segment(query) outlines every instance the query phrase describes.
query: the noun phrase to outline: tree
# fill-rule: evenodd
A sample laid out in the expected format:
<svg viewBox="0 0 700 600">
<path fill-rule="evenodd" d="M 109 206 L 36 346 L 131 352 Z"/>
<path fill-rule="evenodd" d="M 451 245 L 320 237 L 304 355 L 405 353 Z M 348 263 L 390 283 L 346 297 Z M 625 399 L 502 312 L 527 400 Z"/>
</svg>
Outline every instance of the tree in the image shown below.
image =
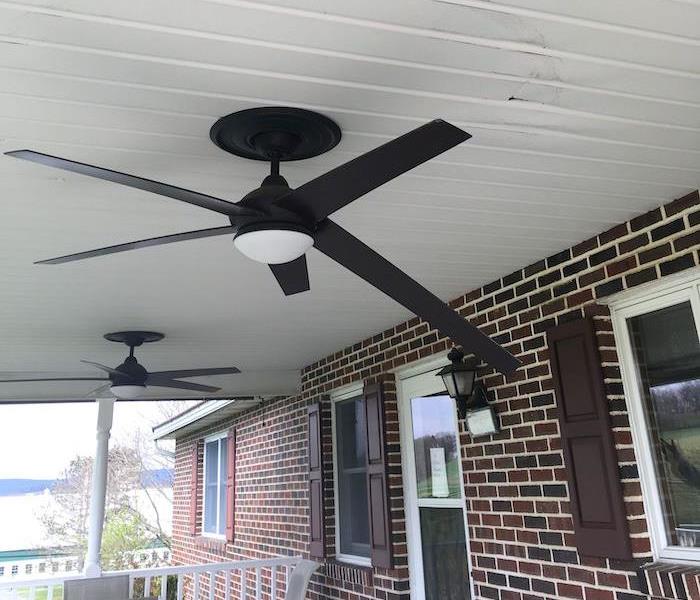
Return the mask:
<svg viewBox="0 0 700 600">
<path fill-rule="evenodd" d="M 121 434 L 109 451 L 107 491 L 102 546 L 102 563 L 105 568 L 120 569 L 136 566 L 134 562 L 142 553 L 134 553 L 154 545 L 171 547 L 170 534 L 164 522 L 172 513 L 172 482 L 167 478 L 155 476 L 173 472 L 174 452 L 154 443 L 151 435 L 151 426 L 169 419 L 197 403 L 190 401 L 160 401 L 156 403 L 131 403 L 119 407 L 114 418 L 128 415 L 129 431 Z M 85 456 L 76 456 L 71 461 L 62 476 L 50 491 L 50 499 L 39 518 L 44 526 L 49 544 L 70 548 L 83 560 L 86 551 L 93 458 Z M 147 561 L 139 560 L 138 565 L 143 566 Z"/>
<path fill-rule="evenodd" d="M 137 551 L 148 547 L 153 540 L 151 531 L 140 514 L 127 508 L 119 508 L 111 511 L 105 520 L 101 550 L 103 565 L 115 570 L 122 570 L 144 566 Z"/>
<path fill-rule="evenodd" d="M 135 429 L 128 441 L 129 447 L 135 450 L 142 474 L 162 473 L 166 471 L 171 473 L 174 467 L 175 456 L 173 440 L 163 442 L 167 448 L 153 440 L 151 427 L 175 417 L 187 409 L 197 405 L 198 401 L 159 401 L 155 403 L 146 403 L 147 411 L 140 410 L 136 422 L 147 425 L 144 429 Z M 172 484 L 161 481 L 154 481 L 150 478 L 142 476 L 139 480 L 142 496 L 148 505 L 149 524 L 152 532 L 160 543 L 169 548 L 171 547 L 171 539 L 169 533 L 163 525 L 163 516 L 167 510 L 168 517 L 172 515 Z"/>
<path fill-rule="evenodd" d="M 135 552 L 156 544 L 170 547 L 170 539 L 163 530 L 157 505 L 151 501 L 156 518 L 147 518 L 139 508 L 138 495 L 150 497 L 154 489 L 145 479 L 148 473 L 140 448 L 121 446 L 110 448 L 108 462 L 107 491 L 105 505 L 105 521 L 102 544 L 102 563 L 105 568 L 118 569 L 136 566 Z M 70 463 L 63 475 L 51 489 L 51 502 L 47 504 L 40 518 L 48 537 L 62 546 L 71 548 L 83 560 L 86 552 L 93 457 L 77 456 Z"/>
</svg>

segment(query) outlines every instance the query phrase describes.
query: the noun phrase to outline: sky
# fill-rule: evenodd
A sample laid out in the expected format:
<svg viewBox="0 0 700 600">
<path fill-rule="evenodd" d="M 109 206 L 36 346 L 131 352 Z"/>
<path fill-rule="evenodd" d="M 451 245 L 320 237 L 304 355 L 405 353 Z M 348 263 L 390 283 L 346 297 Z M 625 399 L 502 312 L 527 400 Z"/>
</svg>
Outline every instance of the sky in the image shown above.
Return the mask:
<svg viewBox="0 0 700 600">
<path fill-rule="evenodd" d="M 60 476 L 71 460 L 77 455 L 93 456 L 95 451 L 97 404 L 82 403 L 78 404 L 6 405 L 0 405 L 0 479 L 13 478 L 52 479 Z M 168 418 L 168 410 L 173 411 L 172 404 L 167 409 L 156 402 L 116 402 L 110 443 L 125 442 L 132 438 L 135 431 L 140 430 L 145 434 L 150 434 L 151 426 Z M 177 408 L 185 410 L 192 402 L 179 402 Z"/>
<path fill-rule="evenodd" d="M 455 431 L 454 406 L 454 401 L 445 394 L 440 396 L 422 397 L 414 398 L 412 405 L 413 422 L 412 420 L 414 438 L 417 439 L 427 435 L 435 435 L 441 433 Z"/>
</svg>

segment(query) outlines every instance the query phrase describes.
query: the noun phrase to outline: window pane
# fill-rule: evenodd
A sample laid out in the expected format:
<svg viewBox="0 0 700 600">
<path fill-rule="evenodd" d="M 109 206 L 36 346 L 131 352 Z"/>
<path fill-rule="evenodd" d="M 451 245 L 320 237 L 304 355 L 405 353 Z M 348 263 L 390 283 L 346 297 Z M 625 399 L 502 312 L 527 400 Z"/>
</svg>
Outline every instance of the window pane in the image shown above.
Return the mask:
<svg viewBox="0 0 700 600">
<path fill-rule="evenodd" d="M 203 528 L 205 532 L 212 533 L 216 533 L 217 501 L 218 459 L 218 441 L 207 442 L 205 446 L 204 511 L 204 523 Z"/>
<path fill-rule="evenodd" d="M 700 345 L 690 303 L 688 302 L 629 319 L 631 339 L 642 384 L 647 422 L 656 463 L 657 482 L 665 517 L 665 525 L 669 545 L 700 548 Z"/>
<path fill-rule="evenodd" d="M 336 403 L 336 433 L 338 477 L 338 493 L 337 506 L 340 529 L 340 553 L 349 555 L 366 557 L 370 556 L 369 539 L 369 525 L 365 458 L 366 452 L 366 434 L 364 404 L 362 397 Z"/>
<path fill-rule="evenodd" d="M 226 520 L 226 490 L 228 462 L 227 439 L 224 438 L 219 441 L 220 446 L 219 493 L 219 519 L 218 534 L 225 534 Z"/>
<path fill-rule="evenodd" d="M 363 400 L 359 398 L 337 403 L 336 408 L 337 434 L 339 454 L 339 459 L 344 468 L 365 468 L 366 458 L 366 435 L 364 405 Z"/>
<path fill-rule="evenodd" d="M 416 471 L 417 490 L 419 498 L 461 498 L 459 467 L 459 452 L 455 433 L 454 412 L 454 401 L 447 395 L 420 397 L 412 399 L 411 404 Z"/>
<path fill-rule="evenodd" d="M 426 600 L 464 600 L 470 598 L 469 575 L 466 548 L 464 518 L 462 508 L 420 508 L 420 520 L 422 540 L 425 593 Z"/>
</svg>

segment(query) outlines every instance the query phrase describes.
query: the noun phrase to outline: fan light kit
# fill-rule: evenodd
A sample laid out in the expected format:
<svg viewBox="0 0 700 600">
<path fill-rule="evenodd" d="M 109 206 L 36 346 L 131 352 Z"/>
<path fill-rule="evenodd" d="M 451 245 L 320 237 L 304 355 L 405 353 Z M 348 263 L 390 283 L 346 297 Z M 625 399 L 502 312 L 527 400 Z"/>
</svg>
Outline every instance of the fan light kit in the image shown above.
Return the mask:
<svg viewBox="0 0 700 600">
<path fill-rule="evenodd" d="M 300 227 L 293 228 L 286 225 L 263 224 L 243 227 L 239 230 L 234 239 L 234 244 L 236 248 L 249 258 L 261 263 L 272 264 L 283 264 L 296 260 L 305 254 L 313 246 L 314 241 L 310 233 Z"/>
<path fill-rule="evenodd" d="M 146 386 L 144 385 L 111 385 L 110 390 L 114 395 L 114 396 L 121 399 L 136 399 L 143 396 Z"/>
<path fill-rule="evenodd" d="M 335 148 L 341 138 L 341 130 L 330 118 L 311 111 L 285 107 L 262 107 L 235 112 L 218 120 L 210 129 L 210 139 L 220 148 L 237 156 L 270 163 L 270 173 L 257 188 L 236 203 L 140 177 L 29 150 L 19 150 L 6 153 L 11 156 L 165 196 L 215 212 L 227 218 L 230 223 L 218 227 L 157 237 L 39 261 L 43 264 L 57 264 L 152 246 L 221 235 L 234 235 L 234 246 L 249 258 L 268 265 L 286 296 L 310 290 L 306 253 L 312 246 L 387 295 L 424 320 L 443 335 L 480 356 L 504 374 L 517 369 L 519 361 L 405 273 L 330 219 L 331 214 L 391 180 L 469 139 L 471 135 L 441 119 L 429 122 L 294 189 L 280 174 L 280 163 L 314 157 Z M 132 389 L 116 391 L 125 394 L 136 393 Z"/>
<path fill-rule="evenodd" d="M 37 382 L 42 381 L 98 381 L 105 382 L 86 396 L 95 397 L 108 389 L 119 399 L 132 400 L 142 398 L 147 387 L 160 387 L 210 393 L 218 391 L 222 388 L 179 380 L 183 378 L 241 373 L 239 369 L 235 367 L 209 368 L 148 372 L 137 360 L 134 354 L 135 348 L 145 343 L 160 341 L 165 337 L 162 333 L 149 331 L 122 331 L 107 334 L 103 337 L 109 341 L 126 344 L 129 349 L 129 354 L 123 363 L 114 368 L 95 362 L 84 360 L 80 362 L 94 366 L 107 374 L 102 377 L 35 377 L 27 376 L 9 379 L 1 379 L 0 383 Z"/>
</svg>

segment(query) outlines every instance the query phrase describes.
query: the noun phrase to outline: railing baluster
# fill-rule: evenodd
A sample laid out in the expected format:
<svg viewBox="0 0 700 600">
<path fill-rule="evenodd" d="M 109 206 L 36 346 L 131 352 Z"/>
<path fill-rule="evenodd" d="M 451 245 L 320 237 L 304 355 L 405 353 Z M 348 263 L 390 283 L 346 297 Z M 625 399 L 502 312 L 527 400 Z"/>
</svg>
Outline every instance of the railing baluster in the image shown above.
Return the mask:
<svg viewBox="0 0 700 600">
<path fill-rule="evenodd" d="M 216 574 L 215 570 L 210 572 L 209 581 L 209 600 L 215 600 L 215 582 Z"/>
<path fill-rule="evenodd" d="M 177 600 L 183 600 L 183 584 L 184 580 L 182 572 L 177 575 Z"/>
<path fill-rule="evenodd" d="M 277 567 L 272 565 L 271 570 L 271 600 L 276 600 L 277 596 Z"/>
<path fill-rule="evenodd" d="M 244 569 L 240 569 L 240 600 L 246 600 L 246 593 L 247 575 L 247 571 Z"/>
<path fill-rule="evenodd" d="M 197 571 L 197 573 L 194 573 L 194 577 L 193 596 L 193 600 L 198 600 L 199 594 L 199 579 L 200 575 Z"/>
<path fill-rule="evenodd" d="M 262 596 L 262 592 L 261 569 L 260 567 L 256 567 L 255 571 L 256 583 L 256 589 L 255 596 L 256 600 L 261 600 Z"/>
<path fill-rule="evenodd" d="M 230 600 L 230 595 L 231 575 L 230 570 L 226 570 L 225 573 L 225 579 L 224 600 Z"/>
<path fill-rule="evenodd" d="M 31 585 L 29 589 L 29 595 L 28 593 L 29 600 L 35 600 L 36 596 L 36 587 L 32 585 Z"/>
<path fill-rule="evenodd" d="M 148 575 L 146 575 L 144 579 L 144 598 L 146 598 L 150 597 L 151 585 L 152 576 Z"/>
<path fill-rule="evenodd" d="M 168 577 L 165 573 L 161 577 L 161 581 L 160 594 L 159 596 L 160 600 L 166 600 L 167 596 Z"/>
<path fill-rule="evenodd" d="M 135 577 L 130 575 L 129 580 L 129 597 L 132 598 L 134 597 L 134 587 Z"/>
<path fill-rule="evenodd" d="M 47 600 L 53 600 L 54 585 L 49 584 L 47 588 Z"/>
</svg>

